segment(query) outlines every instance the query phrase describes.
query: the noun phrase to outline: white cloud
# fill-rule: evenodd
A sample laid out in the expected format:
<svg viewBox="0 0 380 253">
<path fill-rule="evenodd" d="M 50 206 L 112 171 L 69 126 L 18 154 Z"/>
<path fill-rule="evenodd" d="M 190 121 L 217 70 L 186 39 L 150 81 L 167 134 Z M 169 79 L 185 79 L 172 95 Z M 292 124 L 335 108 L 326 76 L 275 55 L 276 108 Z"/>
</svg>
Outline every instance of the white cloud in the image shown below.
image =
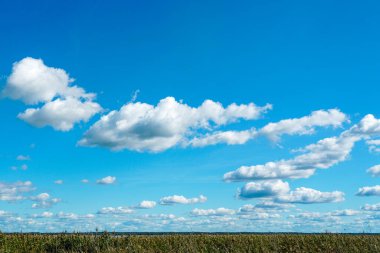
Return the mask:
<svg viewBox="0 0 380 253">
<path fill-rule="evenodd" d="M 55 184 L 59 184 L 60 185 L 64 183 L 64 181 L 62 180 L 55 180 L 54 182 Z"/>
<path fill-rule="evenodd" d="M 236 131 L 219 131 L 211 134 L 207 134 L 204 136 L 199 137 L 195 137 L 191 140 L 189 141 L 188 145 L 190 145 L 194 147 L 200 147 L 218 144 L 221 143 L 225 143 L 229 145 L 232 145 L 243 144 L 253 138 L 257 135 L 257 133 L 255 129 L 250 129 L 252 130 Z"/>
<path fill-rule="evenodd" d="M 368 186 L 360 188 L 356 194 L 358 196 L 380 196 L 380 185 L 375 185 L 377 186 Z"/>
<path fill-rule="evenodd" d="M 103 207 L 105 208 L 101 208 L 98 212 L 98 214 L 129 214 L 133 213 L 133 210 L 127 207 Z"/>
<path fill-rule="evenodd" d="M 47 126 L 52 126 L 55 130 L 64 131 L 68 131 L 72 129 L 76 123 L 81 121 L 86 122 L 93 116 L 98 113 L 101 109 L 100 105 L 96 103 L 89 100 L 82 100 L 71 97 L 63 99 L 58 98 L 52 101 L 45 104 L 40 108 L 30 108 L 19 114 L 18 117 L 19 118 L 34 126 L 39 128 Z"/>
<path fill-rule="evenodd" d="M 89 183 L 89 180 L 87 179 L 82 179 L 81 182 L 85 184 Z"/>
<path fill-rule="evenodd" d="M 7 84 L 3 92 L 4 95 L 13 99 L 20 100 L 27 104 L 36 104 L 40 102 L 48 102 L 50 101 L 59 94 L 65 93 L 65 91 L 68 87 L 69 83 L 72 81 L 64 70 L 48 67 L 44 63 L 41 59 L 35 59 L 30 57 L 26 57 L 20 61 L 13 64 L 12 72 L 7 81 Z"/>
<path fill-rule="evenodd" d="M 145 209 L 150 209 L 155 207 L 156 206 L 156 202 L 155 201 L 151 201 L 145 200 L 141 202 L 134 208 Z"/>
<path fill-rule="evenodd" d="M 112 176 L 109 176 L 105 177 L 96 181 L 97 184 L 101 184 L 105 185 L 107 184 L 111 184 L 115 183 L 116 179 L 117 178 Z M 83 180 L 82 181 L 83 183 Z"/>
<path fill-rule="evenodd" d="M 303 187 L 299 187 L 301 188 L 296 188 L 295 190 L 288 193 L 289 194 L 281 195 L 276 197 L 275 201 L 279 202 L 288 203 L 308 204 L 317 203 L 323 203 L 340 202 L 344 200 L 344 193 L 342 192 L 337 191 L 329 192 L 322 192 L 314 189 Z"/>
<path fill-rule="evenodd" d="M 372 204 L 374 205 L 366 204 L 365 203 L 365 207 L 364 205 L 361 209 L 367 211 L 380 211 L 380 203 L 376 204 Z"/>
<path fill-rule="evenodd" d="M 266 136 L 274 141 L 278 141 L 283 134 L 292 135 L 298 134 L 299 135 L 311 134 L 315 132 L 315 127 L 328 127 L 326 126 L 340 127 L 344 122 L 348 120 L 346 115 L 337 109 L 329 109 L 328 111 L 320 110 L 312 112 L 311 115 L 298 118 L 281 120 L 281 121 L 274 123 L 270 123 L 265 126 L 259 130 L 259 134 Z"/>
<path fill-rule="evenodd" d="M 197 209 L 199 208 L 194 209 L 191 211 L 191 215 L 196 216 L 220 216 L 231 215 L 235 214 L 235 210 L 225 208 L 221 207 L 222 208 L 212 209 Z"/>
<path fill-rule="evenodd" d="M 197 130 L 201 129 L 212 132 L 214 128 L 234 122 L 240 119 L 248 120 L 257 119 L 264 113 L 271 108 L 270 104 L 263 107 L 259 107 L 252 103 L 239 105 L 232 104 L 224 108 L 220 103 L 209 100 L 204 101 L 200 107 L 193 107 L 177 101 L 172 97 L 163 98 L 156 106 L 138 102 L 125 104 L 119 111 L 112 111 L 106 115 L 102 116 L 85 134 L 83 138 L 79 141 L 79 145 L 86 146 L 95 146 L 106 147 L 114 150 L 131 149 L 129 150 L 159 152 L 175 146 L 182 142 L 186 142 L 187 138 L 193 136 Z"/>
<path fill-rule="evenodd" d="M 372 152 L 374 152 L 379 153 L 380 151 L 380 139 L 376 139 L 372 140 L 367 140 L 366 143 L 369 147 L 369 151 Z"/>
<path fill-rule="evenodd" d="M 57 130 L 63 131 L 67 131 L 73 128 L 74 124 L 81 122 L 86 122 L 94 115 L 101 111 L 101 106 L 93 101 L 95 94 L 91 93 L 86 93 L 84 89 L 77 86 L 69 86 L 73 81 L 64 70 L 46 66 L 42 60 L 28 57 L 13 65 L 12 72 L 3 91 L 3 95 L 10 98 L 22 101 L 27 104 L 32 104 L 45 103 L 40 108 L 27 108 L 24 112 L 19 114 L 18 117 L 32 125 L 38 127 L 50 126 Z"/>
<path fill-rule="evenodd" d="M 23 194 L 28 193 L 34 191 L 35 189 L 30 181 L 24 181 L 26 182 L 19 181 L 21 182 L 10 183 L 0 182 L 0 200 L 5 201 L 13 201 L 22 200 L 26 198 Z"/>
<path fill-rule="evenodd" d="M 167 196 L 160 199 L 160 204 L 163 205 L 183 204 L 190 204 L 203 203 L 207 201 L 207 197 L 200 195 L 199 197 L 193 198 L 187 198 L 181 195 L 174 195 L 172 196 Z"/>
<path fill-rule="evenodd" d="M 18 155 L 16 158 L 17 160 L 22 161 L 26 161 L 30 160 L 30 156 L 26 155 Z"/>
<path fill-rule="evenodd" d="M 377 165 L 373 166 L 366 171 L 369 173 L 374 177 L 379 177 L 380 175 L 380 165 Z"/>
<path fill-rule="evenodd" d="M 32 204 L 32 208 L 49 208 L 58 203 L 61 201 L 59 198 L 51 198 L 51 196 L 47 193 L 42 193 L 38 195 L 30 197 L 30 201 L 31 200 L 37 203 Z"/>
<path fill-rule="evenodd" d="M 246 184 L 244 187 L 242 187 L 238 193 L 238 197 L 243 199 L 258 198 L 262 198 L 271 197 L 279 195 L 288 193 L 290 189 L 288 183 L 280 180 L 272 180 L 268 181 L 252 182 Z"/>
<path fill-rule="evenodd" d="M 43 212 L 39 214 L 33 214 L 32 217 L 35 218 L 49 218 L 53 217 L 53 213 L 51 212 L 46 212 L 48 211 L 44 212 Z"/>
<path fill-rule="evenodd" d="M 337 210 L 330 213 L 332 217 L 333 216 L 352 216 L 360 214 L 360 211 L 350 209 L 346 209 L 344 210 Z"/>
<path fill-rule="evenodd" d="M 220 131 L 213 133 L 209 133 L 199 137 L 195 137 L 186 144 L 196 147 L 200 147 L 222 143 L 225 143 L 231 145 L 243 144 L 252 139 L 258 136 L 265 136 L 274 141 L 279 141 L 282 135 L 286 134 L 289 135 L 300 135 L 311 134 L 315 132 L 315 127 L 326 127 L 328 126 L 339 127 L 348 119 L 346 115 L 337 109 L 332 109 L 328 110 L 320 110 L 312 112 L 311 115 L 298 118 L 281 120 L 281 121 L 274 123 L 270 123 L 258 130 L 253 128 L 248 130 L 238 131 Z"/>
<path fill-rule="evenodd" d="M 233 181 L 243 181 L 269 179 L 288 178 L 307 178 L 314 174 L 316 169 L 327 169 L 334 165 L 347 159 L 356 142 L 380 135 L 380 120 L 375 118 L 372 114 L 368 114 L 357 124 L 352 127 L 348 130 L 343 132 L 338 136 L 323 139 L 314 144 L 309 145 L 299 150 L 305 153 L 288 160 L 281 160 L 273 162 L 269 162 L 262 165 L 246 166 L 242 166 L 236 170 L 229 172 L 224 175 L 224 180 L 228 182 Z"/>
</svg>

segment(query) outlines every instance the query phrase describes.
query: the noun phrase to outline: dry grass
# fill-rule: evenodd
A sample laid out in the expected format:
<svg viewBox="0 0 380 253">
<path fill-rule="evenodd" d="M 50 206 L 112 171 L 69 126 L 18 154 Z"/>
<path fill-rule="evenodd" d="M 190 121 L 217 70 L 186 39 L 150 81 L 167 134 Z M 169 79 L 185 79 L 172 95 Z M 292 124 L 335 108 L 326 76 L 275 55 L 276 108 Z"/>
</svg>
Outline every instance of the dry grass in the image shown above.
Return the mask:
<svg viewBox="0 0 380 253">
<path fill-rule="evenodd" d="M 107 233 L 103 233 L 98 235 L 80 234 L 0 234 L 0 252 L 25 252 L 29 253 L 36 252 L 103 252 L 170 252 L 177 253 L 186 252 L 190 253 L 207 252 L 258 252 L 262 253 L 269 252 L 305 252 L 310 253 L 319 252 L 323 253 L 334 252 L 349 253 L 362 252 L 380 252 L 380 235 L 360 235 L 324 234 L 229 234 L 196 234 L 144 235 L 127 235 L 117 236 Z"/>
</svg>

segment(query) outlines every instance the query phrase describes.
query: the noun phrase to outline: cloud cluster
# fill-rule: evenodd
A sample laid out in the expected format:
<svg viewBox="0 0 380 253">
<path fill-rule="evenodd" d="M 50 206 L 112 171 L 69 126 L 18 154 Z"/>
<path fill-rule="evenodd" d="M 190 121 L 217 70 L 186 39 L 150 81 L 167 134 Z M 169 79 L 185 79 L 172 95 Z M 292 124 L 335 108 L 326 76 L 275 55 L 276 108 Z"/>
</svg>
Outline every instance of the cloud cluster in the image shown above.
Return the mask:
<svg viewBox="0 0 380 253">
<path fill-rule="evenodd" d="M 166 205 L 183 204 L 190 204 L 203 203 L 207 201 L 207 197 L 200 195 L 199 197 L 191 198 L 187 198 L 181 195 L 171 195 L 173 196 L 168 196 L 161 198 L 159 203 L 162 205 Z"/>
<path fill-rule="evenodd" d="M 238 191 L 238 197 L 242 199 L 263 198 L 272 198 L 274 202 L 283 203 L 305 204 L 318 203 L 324 203 L 339 202 L 344 200 L 344 193 L 339 191 L 329 192 L 321 192 L 317 190 L 309 188 L 301 187 L 291 191 L 288 183 L 280 180 L 263 180 L 265 181 L 252 182 L 248 183 Z"/>
<path fill-rule="evenodd" d="M 302 135 L 315 133 L 315 127 L 326 127 L 331 126 L 335 128 L 342 126 L 343 123 L 348 120 L 347 116 L 338 109 L 332 109 L 328 110 L 320 110 L 312 112 L 310 115 L 299 118 L 287 119 L 277 122 L 268 124 L 257 130 L 254 128 L 248 130 L 238 131 L 219 131 L 194 138 L 187 144 L 196 147 L 200 147 L 222 143 L 225 143 L 229 145 L 243 144 L 252 139 L 261 136 L 266 137 L 275 142 L 279 141 L 282 135 Z"/>
<path fill-rule="evenodd" d="M 316 169 L 326 169 L 338 163 L 346 160 L 351 152 L 356 142 L 374 136 L 379 136 L 380 132 L 380 120 L 376 119 L 372 114 L 367 114 L 360 122 L 338 136 L 323 139 L 314 144 L 309 145 L 299 150 L 305 153 L 295 157 L 292 159 L 269 162 L 262 165 L 242 166 L 234 171 L 229 172 L 224 175 L 224 180 L 229 182 L 234 181 L 263 180 L 266 179 L 293 178 L 307 178 L 314 174 Z"/>
<path fill-rule="evenodd" d="M 249 120 L 256 119 L 272 107 L 269 105 L 259 107 L 252 103 L 239 105 L 233 103 L 225 108 L 219 103 L 209 100 L 204 101 L 199 107 L 192 107 L 186 104 L 177 101 L 172 97 L 168 97 L 161 100 L 156 106 L 144 103 L 136 102 L 132 102 L 125 105 L 118 111 L 114 110 L 103 116 L 86 132 L 83 138 L 79 141 L 79 145 L 92 147 L 95 146 L 106 147 L 114 150 L 131 149 L 129 150 L 159 152 L 168 149 L 186 141 L 188 137 L 194 135 L 197 130 L 213 131 L 213 128 L 235 122 L 240 119 Z"/>
<path fill-rule="evenodd" d="M 225 208 L 221 207 L 222 208 L 212 209 L 199 209 L 197 208 L 192 210 L 191 213 L 192 216 L 218 216 L 233 215 L 235 212 L 235 210 Z"/>
<path fill-rule="evenodd" d="M 17 116 L 32 125 L 37 127 L 52 126 L 55 130 L 66 131 L 71 130 L 76 123 L 82 122 L 86 122 L 94 115 L 101 111 L 101 107 L 98 103 L 94 102 L 95 94 L 91 93 L 86 93 L 84 89 L 80 87 L 70 85 L 74 81 L 63 69 L 59 69 L 46 66 L 42 60 L 28 57 L 18 62 L 14 63 L 11 75 L 8 77 L 6 85 L 3 91 L 3 95 L 12 99 L 19 100 L 28 105 L 37 105 L 43 103 L 42 107 L 29 108 L 24 111 Z"/>
<path fill-rule="evenodd" d="M 47 193 L 42 193 L 35 196 L 30 197 L 30 200 L 37 202 L 32 204 L 32 208 L 49 208 L 58 203 L 61 201 L 59 198 L 51 198 L 51 196 Z"/>
<path fill-rule="evenodd" d="M 30 181 L 24 181 L 26 182 L 19 181 L 21 182 L 10 183 L 0 182 L 0 200 L 3 201 L 15 201 L 22 200 L 26 199 L 26 195 L 25 197 L 24 194 L 27 193 L 34 191 L 35 189 Z"/>
<path fill-rule="evenodd" d="M 103 207 L 105 208 L 101 208 L 98 212 L 98 214 L 129 214 L 133 213 L 133 209 L 126 207 Z"/>
</svg>

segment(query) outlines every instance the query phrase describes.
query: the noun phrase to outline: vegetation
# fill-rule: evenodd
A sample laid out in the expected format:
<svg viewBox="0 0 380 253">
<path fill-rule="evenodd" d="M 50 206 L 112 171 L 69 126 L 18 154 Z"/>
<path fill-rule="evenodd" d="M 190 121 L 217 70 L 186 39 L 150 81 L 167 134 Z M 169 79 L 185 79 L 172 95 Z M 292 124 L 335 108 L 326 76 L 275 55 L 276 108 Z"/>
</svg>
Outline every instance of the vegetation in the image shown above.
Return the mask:
<svg viewBox="0 0 380 253">
<path fill-rule="evenodd" d="M 39 252 L 123 252 L 171 252 L 175 253 L 184 252 L 258 252 L 262 253 L 269 252 L 305 252 L 310 253 L 319 252 L 323 253 L 334 252 L 350 253 L 359 252 L 380 252 L 380 235 L 350 234 L 174 234 L 152 235 L 124 235 L 104 233 L 98 234 L 63 234 L 0 234 L 0 252 Z"/>
</svg>

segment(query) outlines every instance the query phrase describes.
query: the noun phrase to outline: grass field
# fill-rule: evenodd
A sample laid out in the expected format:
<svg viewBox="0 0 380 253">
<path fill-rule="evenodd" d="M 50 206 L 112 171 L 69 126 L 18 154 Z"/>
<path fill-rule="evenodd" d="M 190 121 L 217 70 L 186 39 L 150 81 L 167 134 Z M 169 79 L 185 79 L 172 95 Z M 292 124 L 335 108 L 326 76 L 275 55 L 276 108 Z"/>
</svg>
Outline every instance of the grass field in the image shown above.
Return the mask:
<svg viewBox="0 0 380 253">
<path fill-rule="evenodd" d="M 309 253 L 320 252 L 340 252 L 344 253 L 365 252 L 380 252 L 380 235 L 370 235 L 358 234 L 354 235 L 334 234 L 175 234 L 153 235 L 116 235 L 107 233 L 95 234 L 97 235 L 83 234 L 0 234 L 0 252 L 95 252 L 171 252 L 175 253 L 186 252 L 297 252 L 305 252 Z"/>
</svg>

